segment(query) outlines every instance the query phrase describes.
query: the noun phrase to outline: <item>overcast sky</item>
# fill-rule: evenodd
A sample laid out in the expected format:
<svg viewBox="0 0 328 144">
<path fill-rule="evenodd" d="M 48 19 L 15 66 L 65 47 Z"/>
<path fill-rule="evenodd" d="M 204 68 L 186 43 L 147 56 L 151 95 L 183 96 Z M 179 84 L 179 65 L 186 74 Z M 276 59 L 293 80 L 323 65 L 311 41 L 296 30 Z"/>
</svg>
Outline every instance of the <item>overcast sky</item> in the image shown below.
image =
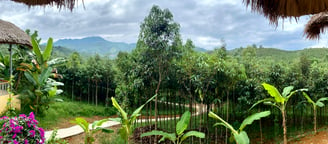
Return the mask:
<svg viewBox="0 0 328 144">
<path fill-rule="evenodd" d="M 23 29 L 38 30 L 40 37 L 44 40 L 52 36 L 55 40 L 66 38 L 80 38 L 90 36 L 101 36 L 109 41 L 135 43 L 137 40 L 141 24 L 153 5 L 159 5 L 162 9 L 167 8 L 173 13 L 175 21 L 181 25 L 180 32 L 184 41 L 189 38 L 198 46 L 208 49 L 212 49 L 221 45 L 221 39 L 225 40 L 228 49 L 243 47 L 253 44 L 289 50 L 294 50 L 312 47 L 327 47 L 328 43 L 328 35 L 322 35 L 320 41 L 314 40 L 307 40 L 303 35 L 304 26 L 310 17 L 308 16 L 301 17 L 297 24 L 295 20 L 285 20 L 284 24 L 280 22 L 278 28 L 269 24 L 269 21 L 259 14 L 251 12 L 250 8 L 246 8 L 242 3 L 242 0 L 84 0 L 84 8 L 80 1 L 76 8 L 72 12 L 66 9 L 60 10 L 50 7 L 35 7 L 29 8 L 24 5 L 6 0 L 1 2 L 0 7 L 0 19 L 6 20 L 11 22 Z"/>
</svg>

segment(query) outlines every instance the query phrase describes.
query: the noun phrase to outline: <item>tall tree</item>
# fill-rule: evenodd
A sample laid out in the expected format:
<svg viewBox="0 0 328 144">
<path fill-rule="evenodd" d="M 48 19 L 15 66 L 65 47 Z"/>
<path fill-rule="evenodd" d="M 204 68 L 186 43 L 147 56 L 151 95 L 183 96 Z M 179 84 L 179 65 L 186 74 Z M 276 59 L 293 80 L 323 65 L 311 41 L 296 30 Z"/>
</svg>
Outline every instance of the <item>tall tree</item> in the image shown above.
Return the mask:
<svg viewBox="0 0 328 144">
<path fill-rule="evenodd" d="M 106 94 L 105 103 L 106 107 L 108 106 L 109 98 L 110 87 L 111 88 L 115 87 L 114 86 L 114 77 L 115 71 L 113 69 L 112 64 L 112 60 L 108 59 L 105 59 L 103 65 L 104 65 L 103 69 L 104 68 L 102 72 L 103 78 L 105 82 L 106 86 Z"/>
<path fill-rule="evenodd" d="M 311 62 L 303 52 L 302 55 L 301 54 L 299 62 L 301 73 L 304 77 L 305 78 L 307 78 L 310 72 Z"/>
<path fill-rule="evenodd" d="M 180 37 L 179 32 L 179 24 L 174 22 L 172 13 L 167 9 L 162 10 L 160 7 L 155 5 L 151 9 L 149 14 L 144 20 L 140 27 L 141 28 L 137 45 L 137 49 L 142 49 L 141 54 L 142 56 L 140 60 L 141 64 L 145 66 L 145 70 L 151 74 L 152 83 L 156 85 L 155 94 L 158 95 L 161 84 L 164 78 L 168 68 L 171 61 L 175 56 L 175 47 L 172 46 L 178 43 L 175 41 Z M 155 129 L 157 129 L 157 102 L 158 96 L 156 96 L 155 101 Z"/>
<path fill-rule="evenodd" d="M 104 67 L 100 55 L 96 54 L 95 56 L 89 58 L 87 62 L 87 66 L 86 68 L 89 72 L 90 79 L 95 85 L 95 93 L 93 97 L 94 99 L 93 103 L 94 101 L 97 107 L 98 105 L 98 86 L 100 82 L 101 82 L 103 77 L 102 73 L 104 69 Z"/>
<path fill-rule="evenodd" d="M 82 61 L 80 56 L 79 53 L 75 52 L 71 54 L 69 58 L 67 63 L 67 67 L 69 74 L 72 74 L 69 77 L 71 78 L 72 93 L 71 92 L 72 102 L 74 99 L 74 88 L 76 80 L 76 75 L 78 70 L 80 69 L 81 65 L 81 61 Z"/>
</svg>

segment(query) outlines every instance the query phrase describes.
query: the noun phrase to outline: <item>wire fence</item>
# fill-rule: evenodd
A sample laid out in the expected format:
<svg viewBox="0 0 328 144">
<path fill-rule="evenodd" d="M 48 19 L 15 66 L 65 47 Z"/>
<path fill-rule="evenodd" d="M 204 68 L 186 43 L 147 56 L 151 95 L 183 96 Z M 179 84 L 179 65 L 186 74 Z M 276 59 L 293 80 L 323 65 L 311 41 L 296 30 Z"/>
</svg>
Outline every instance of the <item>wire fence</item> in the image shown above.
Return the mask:
<svg viewBox="0 0 328 144">
<path fill-rule="evenodd" d="M 0 96 L 4 96 L 9 94 L 8 91 L 9 86 L 9 82 L 2 82 L 4 81 L 0 82 Z"/>
<path fill-rule="evenodd" d="M 244 129 L 247 133 L 252 143 L 281 143 L 283 135 L 282 118 L 280 111 L 272 107 L 260 105 L 251 111 L 241 103 L 236 100 L 236 98 L 222 98 L 222 102 L 216 102 L 212 100 L 206 100 L 206 95 L 203 101 L 197 96 L 191 96 L 178 90 L 162 90 L 158 96 L 158 116 L 157 129 L 169 132 L 175 132 L 175 127 L 181 115 L 186 111 L 190 111 L 192 115 L 187 131 L 194 130 L 205 133 L 206 137 L 203 139 L 196 138 L 194 137 L 187 139 L 186 143 L 195 144 L 226 144 L 231 142 L 231 131 L 222 126 L 213 127 L 215 123 L 219 122 L 209 117 L 208 113 L 212 111 L 232 125 L 236 129 L 238 129 L 243 120 L 248 116 L 254 113 L 269 110 L 271 111 L 271 115 L 255 122 Z M 313 130 L 313 110 L 310 105 L 301 105 L 298 103 L 290 103 L 287 109 L 287 116 L 288 138 L 291 140 L 297 138 L 305 133 L 312 132 Z M 155 129 L 155 101 L 146 104 L 136 124 L 135 122 L 136 129 L 140 128 L 140 133 L 148 132 Z M 99 99 L 103 99 L 106 97 L 115 95 L 114 91 L 105 87 L 90 85 L 90 90 L 81 90 L 74 92 L 70 91 L 70 93 L 75 95 L 78 100 L 89 101 L 94 104 L 95 98 L 95 89 L 98 88 Z M 328 120 L 327 107 L 317 109 L 317 120 L 318 128 L 322 127 L 328 124 Z M 144 103 L 151 95 L 148 96 L 144 93 L 138 93 L 135 100 L 128 105 L 132 105 L 128 109 L 133 110 Z M 155 141 L 160 139 L 152 136 L 148 139 L 135 138 L 137 139 L 136 143 L 155 143 Z M 73 88 L 67 87 L 66 90 L 70 90 Z M 99 101 L 105 103 L 104 99 Z M 139 137 L 140 135 L 135 135 L 135 137 Z M 88 97 L 80 97 L 84 95 Z M 163 143 L 171 143 L 166 141 Z"/>
</svg>

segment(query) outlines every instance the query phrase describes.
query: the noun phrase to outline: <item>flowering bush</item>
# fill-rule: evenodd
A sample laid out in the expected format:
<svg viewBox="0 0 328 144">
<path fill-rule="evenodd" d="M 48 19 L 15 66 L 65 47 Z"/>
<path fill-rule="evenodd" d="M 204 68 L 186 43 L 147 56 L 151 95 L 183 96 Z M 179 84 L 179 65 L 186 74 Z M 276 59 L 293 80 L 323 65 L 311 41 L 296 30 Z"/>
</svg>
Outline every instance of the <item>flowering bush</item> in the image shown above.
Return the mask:
<svg viewBox="0 0 328 144">
<path fill-rule="evenodd" d="M 0 118 L 0 143 L 3 144 L 32 144 L 43 144 L 45 143 L 44 130 L 41 128 L 37 127 L 38 122 L 35 118 L 33 113 L 30 113 L 28 117 L 24 114 L 19 115 L 18 117 L 10 118 L 6 116 Z"/>
</svg>

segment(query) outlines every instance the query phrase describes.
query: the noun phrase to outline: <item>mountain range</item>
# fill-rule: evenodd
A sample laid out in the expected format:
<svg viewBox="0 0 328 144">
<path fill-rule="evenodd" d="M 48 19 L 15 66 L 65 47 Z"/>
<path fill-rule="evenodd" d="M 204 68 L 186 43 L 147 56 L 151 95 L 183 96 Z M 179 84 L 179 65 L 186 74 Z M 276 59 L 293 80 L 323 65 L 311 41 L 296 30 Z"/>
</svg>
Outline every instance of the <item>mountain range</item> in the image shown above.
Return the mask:
<svg viewBox="0 0 328 144">
<path fill-rule="evenodd" d="M 86 56 L 90 56 L 96 54 L 96 53 L 102 56 L 107 56 L 110 58 L 115 58 L 120 51 L 126 52 L 130 52 L 136 47 L 136 43 L 112 42 L 104 39 L 103 37 L 87 37 L 80 39 L 60 39 L 54 43 L 54 54 L 61 56 L 66 56 L 70 55 L 74 51 L 78 52 L 82 55 Z M 328 57 L 328 48 L 310 48 L 301 50 L 291 51 L 284 50 L 273 48 L 256 48 L 256 56 L 258 57 L 269 58 L 278 60 L 291 59 L 299 57 L 302 53 L 309 57 L 320 58 L 324 57 Z M 232 50 L 228 50 L 228 54 L 233 55 L 240 55 L 242 51 L 241 47 Z M 199 52 L 212 52 L 203 48 L 197 47 L 194 49 Z"/>
<path fill-rule="evenodd" d="M 92 55 L 97 53 L 103 56 L 108 56 L 112 58 L 116 57 L 116 56 L 119 52 L 120 51 L 129 52 L 133 50 L 136 46 L 135 42 L 131 44 L 120 42 L 114 42 L 108 41 L 101 37 L 85 37 L 87 38 L 77 39 L 61 39 L 55 42 L 54 45 L 56 47 L 64 47 L 70 49 L 70 50 L 78 52 L 82 54 Z"/>
<path fill-rule="evenodd" d="M 74 51 L 81 53 L 83 55 L 88 55 L 99 54 L 103 56 L 107 56 L 111 58 L 115 58 L 119 52 L 120 51 L 126 52 L 130 52 L 136 47 L 136 43 L 132 43 L 116 42 L 112 42 L 104 39 L 104 38 L 96 36 L 92 36 L 94 37 L 87 37 L 80 39 L 61 39 L 55 42 L 54 44 L 55 50 L 59 53 L 70 53 Z M 206 52 L 207 50 L 203 48 L 197 47 L 194 49 L 197 51 Z"/>
</svg>

